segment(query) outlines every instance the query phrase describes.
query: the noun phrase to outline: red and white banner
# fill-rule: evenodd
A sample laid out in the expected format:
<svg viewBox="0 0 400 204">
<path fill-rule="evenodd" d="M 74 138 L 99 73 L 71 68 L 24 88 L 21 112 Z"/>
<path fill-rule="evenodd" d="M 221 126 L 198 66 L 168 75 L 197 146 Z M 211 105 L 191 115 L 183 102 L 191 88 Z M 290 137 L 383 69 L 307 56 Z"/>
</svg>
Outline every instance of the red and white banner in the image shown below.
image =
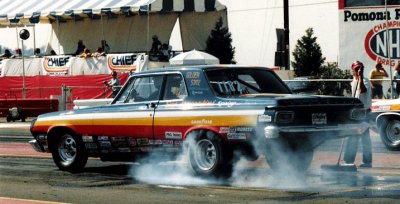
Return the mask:
<svg viewBox="0 0 400 204">
<path fill-rule="evenodd" d="M 136 71 L 144 62 L 145 58 L 145 54 L 127 53 L 125 54 L 108 54 L 107 57 L 107 66 L 111 71 L 124 72 L 132 70 L 132 71 Z"/>
<path fill-rule="evenodd" d="M 135 72 L 141 71 L 146 69 L 148 58 L 144 53 L 126 53 L 124 54 L 109 54 L 106 56 L 83 58 L 68 56 L 47 56 L 40 58 L 25 57 L 24 59 L 5 59 L 1 61 L 0 70 L 0 76 L 23 76 L 24 71 L 26 76 L 44 75 L 59 76 L 93 75 L 100 74 L 109 74 L 113 71 L 122 72 L 128 72 L 131 70 Z M 25 71 L 23 68 L 23 64 L 25 64 Z"/>
<path fill-rule="evenodd" d="M 43 64 L 42 62 L 43 69 L 45 74 L 50 75 L 67 75 L 71 66 L 71 56 L 47 56 L 43 58 L 42 57 Z"/>
</svg>

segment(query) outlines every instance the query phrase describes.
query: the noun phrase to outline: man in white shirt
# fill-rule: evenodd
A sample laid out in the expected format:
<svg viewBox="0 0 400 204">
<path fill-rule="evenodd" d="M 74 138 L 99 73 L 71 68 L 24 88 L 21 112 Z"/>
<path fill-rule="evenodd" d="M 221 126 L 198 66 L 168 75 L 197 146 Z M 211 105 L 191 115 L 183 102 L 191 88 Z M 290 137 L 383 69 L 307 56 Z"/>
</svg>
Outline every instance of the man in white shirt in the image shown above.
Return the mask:
<svg viewBox="0 0 400 204">
<path fill-rule="evenodd" d="M 371 85 L 369 80 L 363 76 L 364 69 L 364 65 L 359 61 L 355 61 L 351 66 L 353 75 L 353 81 L 351 82 L 352 90 L 352 96 L 360 99 L 363 103 L 365 108 L 370 109 L 371 105 Z M 358 167 L 367 168 L 372 168 L 372 150 L 371 139 L 369 133 L 369 127 L 361 137 L 362 146 L 363 151 L 363 155 L 362 159 L 363 163 Z M 345 163 L 351 164 L 354 163 L 358 147 L 359 137 L 353 136 L 348 138 L 345 151 L 344 158 Z"/>
</svg>

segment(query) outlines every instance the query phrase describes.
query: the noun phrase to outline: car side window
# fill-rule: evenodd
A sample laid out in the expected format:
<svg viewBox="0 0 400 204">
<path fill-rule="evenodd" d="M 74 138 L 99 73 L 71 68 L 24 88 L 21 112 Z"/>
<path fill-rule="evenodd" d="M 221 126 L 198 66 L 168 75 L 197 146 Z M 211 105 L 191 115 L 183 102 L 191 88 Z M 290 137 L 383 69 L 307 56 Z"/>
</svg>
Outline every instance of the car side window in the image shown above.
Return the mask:
<svg viewBox="0 0 400 204">
<path fill-rule="evenodd" d="M 125 103 L 140 102 L 158 100 L 163 80 L 163 76 L 159 75 L 155 76 L 151 76 L 137 77 L 131 82 L 128 87 L 124 88 L 123 92 L 116 102 L 117 103 Z"/>
<path fill-rule="evenodd" d="M 167 76 L 165 89 L 164 94 L 162 99 L 164 100 L 168 100 L 181 99 L 187 96 L 188 95 L 187 92 L 185 84 L 182 76 L 178 74 L 172 74 Z"/>
</svg>

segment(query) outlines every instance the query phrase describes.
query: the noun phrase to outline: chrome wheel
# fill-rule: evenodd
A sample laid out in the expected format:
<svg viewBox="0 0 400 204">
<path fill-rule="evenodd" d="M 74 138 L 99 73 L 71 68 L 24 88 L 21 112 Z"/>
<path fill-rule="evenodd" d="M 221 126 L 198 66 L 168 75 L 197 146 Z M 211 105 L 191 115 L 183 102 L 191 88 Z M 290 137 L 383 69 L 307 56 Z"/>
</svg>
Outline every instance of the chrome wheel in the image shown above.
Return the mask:
<svg viewBox="0 0 400 204">
<path fill-rule="evenodd" d="M 398 120 L 390 120 L 387 125 L 385 130 L 386 136 L 386 138 L 391 145 L 391 146 L 395 146 L 400 145 L 400 121 Z"/>
<path fill-rule="evenodd" d="M 202 139 L 196 143 L 196 148 L 194 156 L 195 161 L 197 165 L 200 169 L 204 171 L 208 171 L 210 170 L 216 165 L 217 161 L 217 153 L 216 149 L 214 145 L 211 141 L 206 139 Z"/>
<path fill-rule="evenodd" d="M 58 153 L 62 163 L 66 166 L 70 164 L 75 160 L 77 153 L 77 145 L 75 140 L 71 135 L 65 134 L 61 139 L 58 148 Z"/>
</svg>

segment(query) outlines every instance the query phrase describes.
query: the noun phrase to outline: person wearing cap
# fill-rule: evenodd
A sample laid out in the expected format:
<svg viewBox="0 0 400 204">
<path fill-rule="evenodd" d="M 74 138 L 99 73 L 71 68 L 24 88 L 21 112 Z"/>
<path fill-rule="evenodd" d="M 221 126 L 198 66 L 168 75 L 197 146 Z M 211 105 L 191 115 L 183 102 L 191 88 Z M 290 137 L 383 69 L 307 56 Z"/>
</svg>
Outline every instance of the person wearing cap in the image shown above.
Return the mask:
<svg viewBox="0 0 400 204">
<path fill-rule="evenodd" d="M 372 90 L 372 98 L 382 99 L 383 97 L 382 81 L 383 77 L 388 77 L 388 76 L 387 72 L 383 69 L 383 67 L 381 63 L 377 63 L 374 68 L 374 69 L 371 70 L 369 78 L 371 80 Z"/>
<path fill-rule="evenodd" d="M 113 98 L 117 95 L 120 89 L 120 81 L 117 76 L 117 72 L 115 71 L 113 71 L 112 74 L 112 78 L 109 82 L 105 81 L 104 82 L 105 86 L 113 88 L 112 89 L 112 94 Z"/>
<path fill-rule="evenodd" d="M 369 127 L 361 137 L 356 136 L 348 137 L 345 151 L 344 155 L 344 159 L 345 163 L 350 164 L 354 164 L 355 159 L 358 147 L 359 139 L 361 138 L 363 152 L 362 163 L 359 167 L 366 168 L 372 168 L 372 149 L 371 140 L 369 132 Z M 364 104 L 364 108 L 370 109 L 371 105 L 371 88 L 369 79 L 365 78 L 363 73 L 364 71 L 364 64 L 356 60 L 351 66 L 353 77 L 353 81 L 351 82 L 352 92 L 352 96 L 357 98 L 361 100 Z"/>
</svg>

